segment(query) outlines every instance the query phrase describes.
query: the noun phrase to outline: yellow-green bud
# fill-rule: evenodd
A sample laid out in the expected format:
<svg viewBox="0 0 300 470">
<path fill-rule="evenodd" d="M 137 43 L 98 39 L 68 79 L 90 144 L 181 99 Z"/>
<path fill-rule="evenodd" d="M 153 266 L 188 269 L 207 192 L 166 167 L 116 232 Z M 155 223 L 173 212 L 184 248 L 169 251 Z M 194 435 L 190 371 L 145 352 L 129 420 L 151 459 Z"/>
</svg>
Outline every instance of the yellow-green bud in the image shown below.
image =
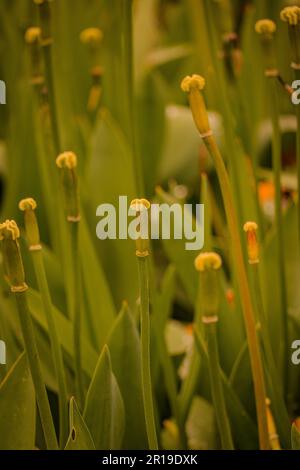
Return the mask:
<svg viewBox="0 0 300 470">
<path fill-rule="evenodd" d="M 83 30 L 80 34 L 80 40 L 83 44 L 87 45 L 96 46 L 100 44 L 103 38 L 103 32 L 98 28 L 94 27 L 90 27 Z"/>
<path fill-rule="evenodd" d="M 212 132 L 210 128 L 206 106 L 204 98 L 202 92 L 205 86 L 205 80 L 202 76 L 196 75 L 192 75 L 184 78 L 181 83 L 181 89 L 188 94 L 190 106 L 193 116 L 196 125 L 199 131 L 201 136 L 204 138 L 211 134 Z"/>
<path fill-rule="evenodd" d="M 11 287 L 12 292 L 23 292 L 28 288 L 25 282 L 25 277 L 18 239 L 20 236 L 19 228 L 14 220 L 6 220 L 4 223 L 0 224 L 0 238 L 6 276 Z"/>
<path fill-rule="evenodd" d="M 216 253 L 210 252 L 212 253 L 201 253 L 195 260 L 195 269 L 200 272 L 200 286 L 201 294 L 200 299 L 202 306 L 203 315 L 202 319 L 204 323 L 216 322 L 218 319 L 219 297 L 219 284 L 218 271 L 222 265 L 221 257 Z"/>
<path fill-rule="evenodd" d="M 37 205 L 35 200 L 31 198 L 27 198 L 20 201 L 19 205 L 19 209 L 24 212 L 25 229 L 30 251 L 38 251 L 42 249 L 40 242 L 40 238 L 39 229 L 36 217 L 35 212 Z"/>
<path fill-rule="evenodd" d="M 271 77 L 275 77 L 279 75 L 276 58 L 274 44 L 274 34 L 276 30 L 276 24 L 271 20 L 267 19 L 263 19 L 256 22 L 255 26 L 255 30 L 260 36 L 260 40 L 263 52 L 265 62 L 266 66 L 265 72 L 266 76 Z"/>
<path fill-rule="evenodd" d="M 78 181 L 76 171 L 77 163 L 77 159 L 76 155 L 72 152 L 68 151 L 69 152 L 64 152 L 57 157 L 56 162 L 57 167 L 60 169 L 62 180 L 62 185 L 64 194 L 66 215 L 69 222 L 79 222 L 80 220 L 79 191 L 78 193 Z"/>
<path fill-rule="evenodd" d="M 136 256 L 142 258 L 149 256 L 149 239 L 150 238 L 146 239 L 140 237 L 136 241 Z M 150 206 L 151 206 L 150 202 L 146 199 L 134 199 L 130 204 L 130 208 L 135 210 L 138 216 L 139 215 L 140 215 L 142 211 L 149 210 Z"/>
<path fill-rule="evenodd" d="M 257 234 L 258 226 L 255 222 L 247 222 L 244 226 L 244 231 L 246 232 L 247 240 L 247 245 L 249 264 L 258 264 L 259 262 L 259 246 L 257 238 Z"/>
</svg>

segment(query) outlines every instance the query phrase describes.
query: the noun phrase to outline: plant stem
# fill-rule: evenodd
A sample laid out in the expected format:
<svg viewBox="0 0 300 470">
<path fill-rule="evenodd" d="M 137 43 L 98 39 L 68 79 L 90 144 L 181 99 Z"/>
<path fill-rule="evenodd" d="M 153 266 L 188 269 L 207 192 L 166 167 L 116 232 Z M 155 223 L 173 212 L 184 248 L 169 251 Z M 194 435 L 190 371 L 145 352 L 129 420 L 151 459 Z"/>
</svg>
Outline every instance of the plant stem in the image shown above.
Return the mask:
<svg viewBox="0 0 300 470">
<path fill-rule="evenodd" d="M 60 447 L 63 448 L 66 442 L 68 435 L 68 397 L 63 360 L 62 353 L 58 338 L 57 331 L 53 314 L 53 308 L 48 284 L 45 269 L 43 258 L 42 251 L 32 251 L 32 257 L 36 276 L 44 310 L 47 320 L 52 353 L 56 376 L 58 384 L 59 398 L 59 410 L 60 432 L 59 439 L 60 437 Z"/>
<path fill-rule="evenodd" d="M 147 258 L 138 257 L 138 265 L 140 288 L 140 299 L 141 321 L 141 338 L 142 360 L 141 362 L 142 366 L 142 381 L 143 393 L 144 409 L 149 448 L 151 450 L 158 450 L 158 444 L 154 414 L 153 397 L 151 377 L 150 358 L 150 322 L 149 299 L 149 275 L 148 271 Z"/>
<path fill-rule="evenodd" d="M 266 406 L 265 401 L 266 397 L 262 363 L 255 326 L 255 318 L 250 293 L 239 232 L 239 228 L 228 176 L 223 159 L 213 136 L 204 137 L 204 141 L 213 160 L 218 176 L 223 198 L 232 245 L 232 250 L 241 298 L 249 348 L 250 358 L 254 385 L 256 406 L 259 435 L 260 449 L 265 450 L 269 449 L 269 441 L 266 416 Z"/>
<path fill-rule="evenodd" d="M 220 374 L 219 355 L 216 333 L 216 324 L 213 323 L 205 325 L 205 330 L 207 341 L 209 372 L 212 395 L 218 426 L 222 444 L 222 450 L 232 450 L 234 449 L 229 421 L 227 413 Z"/>
<path fill-rule="evenodd" d="M 286 388 L 288 385 L 288 379 L 287 375 L 288 371 L 288 338 L 287 315 L 286 275 L 285 271 L 284 252 L 283 218 L 282 216 L 281 201 L 281 174 L 282 170 L 281 157 L 281 132 L 279 122 L 279 104 L 278 102 L 277 83 L 272 79 L 270 101 L 271 115 L 273 131 L 272 142 L 272 147 L 273 165 L 275 189 L 275 215 L 277 234 L 277 250 L 278 254 L 279 282 L 280 303 L 283 341 L 283 359 L 282 363 L 283 367 L 283 380 L 285 391 L 287 392 Z"/>
<path fill-rule="evenodd" d="M 84 403 L 84 388 L 81 363 L 81 341 L 80 337 L 81 327 L 81 282 L 79 248 L 79 222 L 70 222 L 71 226 L 71 243 L 73 263 L 73 313 L 72 317 L 73 327 L 74 357 L 75 376 L 76 384 L 76 390 L 78 398 L 78 403 L 81 409 L 83 409 Z"/>
<path fill-rule="evenodd" d="M 280 431 L 281 438 L 286 448 L 290 447 L 290 422 L 287 410 L 285 406 L 282 390 L 278 381 L 278 371 L 276 367 L 268 330 L 267 320 L 263 304 L 261 288 L 260 284 L 258 264 L 253 264 L 251 265 L 253 276 L 254 292 L 256 300 L 258 317 L 261 327 L 261 333 L 267 365 L 267 371 L 268 369 L 271 385 L 271 400 L 274 405 L 274 412 L 277 419 L 279 433 Z"/>
<path fill-rule="evenodd" d="M 26 292 L 16 292 L 14 294 L 17 304 L 18 312 L 24 340 L 25 348 L 29 363 L 32 378 L 35 390 L 38 407 L 43 430 L 46 444 L 48 450 L 58 450 L 58 445 L 50 407 L 45 386 L 42 377 L 42 369 L 36 344 L 32 322 L 27 302 Z"/>
</svg>

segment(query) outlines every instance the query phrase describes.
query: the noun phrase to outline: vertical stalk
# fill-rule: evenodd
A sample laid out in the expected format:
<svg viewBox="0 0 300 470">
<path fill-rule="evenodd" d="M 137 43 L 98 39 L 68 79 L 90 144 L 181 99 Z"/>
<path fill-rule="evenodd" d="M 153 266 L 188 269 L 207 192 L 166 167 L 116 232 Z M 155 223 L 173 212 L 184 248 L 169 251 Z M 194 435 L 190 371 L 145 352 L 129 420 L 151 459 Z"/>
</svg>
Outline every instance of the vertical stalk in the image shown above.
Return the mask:
<svg viewBox="0 0 300 470">
<path fill-rule="evenodd" d="M 263 369 L 256 331 L 255 324 L 255 319 L 245 267 L 242 248 L 239 233 L 237 218 L 231 192 L 229 180 L 223 160 L 213 136 L 207 136 L 204 140 L 207 147 L 214 162 L 218 176 L 222 193 L 232 245 L 232 250 L 240 293 L 246 329 L 249 348 L 251 366 L 255 393 L 260 445 L 261 450 L 265 450 L 269 449 L 269 443 L 267 427 L 265 397 L 266 399 Z"/>
<path fill-rule="evenodd" d="M 223 450 L 232 450 L 234 449 L 229 421 L 226 408 L 220 372 L 219 359 L 219 354 L 216 333 L 216 324 L 209 324 L 205 325 L 205 332 L 207 341 L 209 372 L 212 394 L 218 426 L 221 438 L 222 446 Z"/>
<path fill-rule="evenodd" d="M 297 177 L 298 189 L 298 193 L 299 195 L 300 181 L 300 105 L 296 105 L 297 128 L 296 141 L 296 151 Z M 298 195 L 298 205 L 297 203 L 298 211 L 298 230 L 299 244 L 300 242 L 300 198 Z M 294 72 L 295 76 L 295 80 L 300 80 L 300 70 L 295 70 Z"/>
<path fill-rule="evenodd" d="M 222 382 L 221 378 L 216 326 L 219 320 L 218 316 L 219 304 L 219 281 L 218 272 L 222 265 L 222 260 L 218 254 L 211 252 L 206 252 L 199 255 L 195 260 L 195 268 L 200 274 L 200 280 L 199 287 L 200 293 L 199 302 L 202 306 L 201 311 L 201 317 L 207 342 L 209 373 L 212 396 L 220 436 L 223 450 L 234 450 L 230 425 L 227 413 Z"/>
<path fill-rule="evenodd" d="M 24 341 L 26 351 L 28 359 L 33 382 L 36 394 L 37 402 L 46 444 L 48 450 L 59 450 L 49 403 L 44 383 L 42 377 L 42 370 L 33 330 L 33 326 L 27 302 L 26 293 L 25 291 L 23 292 L 15 292 L 14 295 L 16 300 Z"/>
<path fill-rule="evenodd" d="M 147 257 L 138 257 L 138 265 L 140 289 L 140 300 L 141 322 L 141 338 L 142 360 L 142 381 L 143 391 L 144 409 L 149 447 L 150 450 L 158 450 L 158 444 L 154 414 L 153 397 L 151 377 L 150 358 L 150 326 L 149 295 L 149 281 L 148 262 Z"/>
<path fill-rule="evenodd" d="M 75 371 L 76 389 L 80 408 L 83 409 L 84 403 L 84 387 L 82 371 L 81 346 L 81 341 L 80 337 L 81 331 L 81 279 L 80 267 L 79 246 L 79 224 L 75 222 L 71 223 L 70 229 L 71 233 L 71 242 L 73 266 L 73 293 L 74 297 L 73 302 L 73 333 L 74 351 Z"/>
<path fill-rule="evenodd" d="M 275 216 L 277 235 L 277 249 L 278 257 L 279 279 L 279 286 L 281 314 L 283 344 L 282 365 L 284 387 L 287 395 L 288 377 L 288 344 L 287 305 L 286 282 L 286 274 L 284 256 L 284 242 L 282 208 L 281 189 L 281 174 L 282 170 L 281 157 L 281 132 L 279 122 L 279 111 L 278 94 L 276 88 L 277 84 L 272 78 L 270 100 L 271 116 L 273 132 L 272 139 L 272 147 L 273 165 L 275 189 Z"/>
<path fill-rule="evenodd" d="M 54 365 L 58 384 L 59 400 L 59 411 L 60 433 L 59 437 L 60 441 L 60 448 L 63 448 L 66 442 L 68 435 L 68 396 L 61 347 L 59 343 L 53 312 L 53 308 L 43 260 L 42 251 L 32 251 L 32 256 L 36 278 L 38 283 L 38 286 L 42 301 L 43 307 L 46 317 L 48 326 Z"/>
</svg>

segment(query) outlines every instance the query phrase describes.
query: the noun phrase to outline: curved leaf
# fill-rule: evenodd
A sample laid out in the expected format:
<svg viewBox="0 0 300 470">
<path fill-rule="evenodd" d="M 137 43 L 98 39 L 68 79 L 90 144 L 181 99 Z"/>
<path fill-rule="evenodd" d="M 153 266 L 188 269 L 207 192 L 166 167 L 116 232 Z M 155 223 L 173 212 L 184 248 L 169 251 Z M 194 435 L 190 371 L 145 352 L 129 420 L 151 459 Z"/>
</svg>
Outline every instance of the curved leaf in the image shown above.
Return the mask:
<svg viewBox="0 0 300 470">
<path fill-rule="evenodd" d="M 89 387 L 87 395 L 84 413 L 84 418 L 90 431 L 97 450 L 101 450 L 120 449 L 123 438 L 125 421 L 124 412 L 124 406 L 121 394 L 115 377 L 112 371 L 111 364 L 110 355 L 108 347 L 104 346 L 103 350 L 99 358 L 94 375 Z"/>
<path fill-rule="evenodd" d="M 0 450 L 30 450 L 34 449 L 35 439 L 36 406 L 34 389 L 26 358 L 26 354 L 22 353 L 10 370 L 0 385 Z"/>
<path fill-rule="evenodd" d="M 87 426 L 82 417 L 80 413 L 77 405 L 74 398 L 72 396 L 70 403 L 70 408 L 69 412 L 70 418 L 70 432 L 68 440 L 66 445 L 65 450 L 96 450 L 90 433 Z"/>
</svg>

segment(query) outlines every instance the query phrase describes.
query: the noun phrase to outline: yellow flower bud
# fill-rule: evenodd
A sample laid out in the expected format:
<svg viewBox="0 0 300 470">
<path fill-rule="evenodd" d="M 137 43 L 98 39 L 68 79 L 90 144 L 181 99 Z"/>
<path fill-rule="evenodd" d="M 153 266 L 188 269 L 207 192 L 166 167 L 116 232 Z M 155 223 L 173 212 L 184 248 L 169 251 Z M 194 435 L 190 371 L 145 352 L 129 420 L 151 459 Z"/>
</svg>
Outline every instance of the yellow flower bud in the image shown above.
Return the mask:
<svg viewBox="0 0 300 470">
<path fill-rule="evenodd" d="M 0 224 L 0 238 L 2 250 L 5 272 L 10 285 L 12 292 L 23 292 L 28 288 L 25 282 L 25 275 L 18 240 L 20 233 L 19 228 L 14 220 L 6 220 L 4 223 Z"/>
<path fill-rule="evenodd" d="M 90 27 L 83 30 L 80 34 L 80 40 L 83 44 L 90 45 L 94 46 L 100 44 L 103 38 L 103 32 L 98 28 L 94 27 Z"/>
<path fill-rule="evenodd" d="M 300 20 L 300 7 L 296 6 L 287 6 L 281 11 L 280 16 L 281 20 L 288 23 L 289 25 L 294 26 L 298 25 Z"/>
<path fill-rule="evenodd" d="M 61 172 L 63 192 L 64 192 L 65 206 L 66 213 L 68 221 L 76 223 L 80 221 L 80 213 L 79 200 L 78 183 L 76 171 L 77 163 L 77 159 L 76 154 L 70 151 L 66 151 L 59 155 L 56 160 L 56 164 Z"/>
<path fill-rule="evenodd" d="M 257 234 L 258 226 L 255 222 L 247 222 L 244 226 L 244 231 L 246 232 L 247 240 L 247 246 L 249 262 L 251 264 L 258 264 L 259 262 L 259 246 L 257 238 Z"/>
<path fill-rule="evenodd" d="M 27 29 L 25 33 L 25 42 L 29 44 L 32 44 L 40 41 L 41 37 L 41 28 L 37 27 L 31 27 Z"/>
<path fill-rule="evenodd" d="M 216 270 L 220 269 L 222 265 L 222 261 L 220 256 L 216 253 L 210 252 L 212 253 L 200 253 L 195 260 L 195 267 L 197 271 L 202 272 L 206 270 L 210 270 L 211 269 Z"/>
<path fill-rule="evenodd" d="M 222 264 L 221 258 L 217 253 L 212 252 L 208 253 L 201 253 L 195 260 L 194 264 L 196 270 L 200 272 L 200 296 L 199 301 L 202 306 L 202 313 L 203 311 L 202 319 L 203 323 L 207 324 L 212 323 L 216 323 L 218 320 L 219 294 L 219 280 L 217 271 L 221 268 Z"/>
<path fill-rule="evenodd" d="M 70 151 L 68 151 L 60 154 L 56 159 L 56 164 L 60 169 L 64 168 L 73 169 L 77 167 L 77 159 L 76 154 Z"/>
<path fill-rule="evenodd" d="M 198 75 L 192 75 L 184 78 L 181 83 L 181 89 L 188 94 L 190 106 L 193 116 L 196 125 L 202 137 L 204 138 L 212 134 L 212 132 L 210 128 L 206 106 L 202 92 L 205 86 L 205 79 Z"/>
<path fill-rule="evenodd" d="M 275 33 L 276 29 L 276 23 L 269 19 L 260 19 L 262 20 L 258 20 L 255 25 L 255 31 L 259 34 L 271 34 Z"/>
</svg>

